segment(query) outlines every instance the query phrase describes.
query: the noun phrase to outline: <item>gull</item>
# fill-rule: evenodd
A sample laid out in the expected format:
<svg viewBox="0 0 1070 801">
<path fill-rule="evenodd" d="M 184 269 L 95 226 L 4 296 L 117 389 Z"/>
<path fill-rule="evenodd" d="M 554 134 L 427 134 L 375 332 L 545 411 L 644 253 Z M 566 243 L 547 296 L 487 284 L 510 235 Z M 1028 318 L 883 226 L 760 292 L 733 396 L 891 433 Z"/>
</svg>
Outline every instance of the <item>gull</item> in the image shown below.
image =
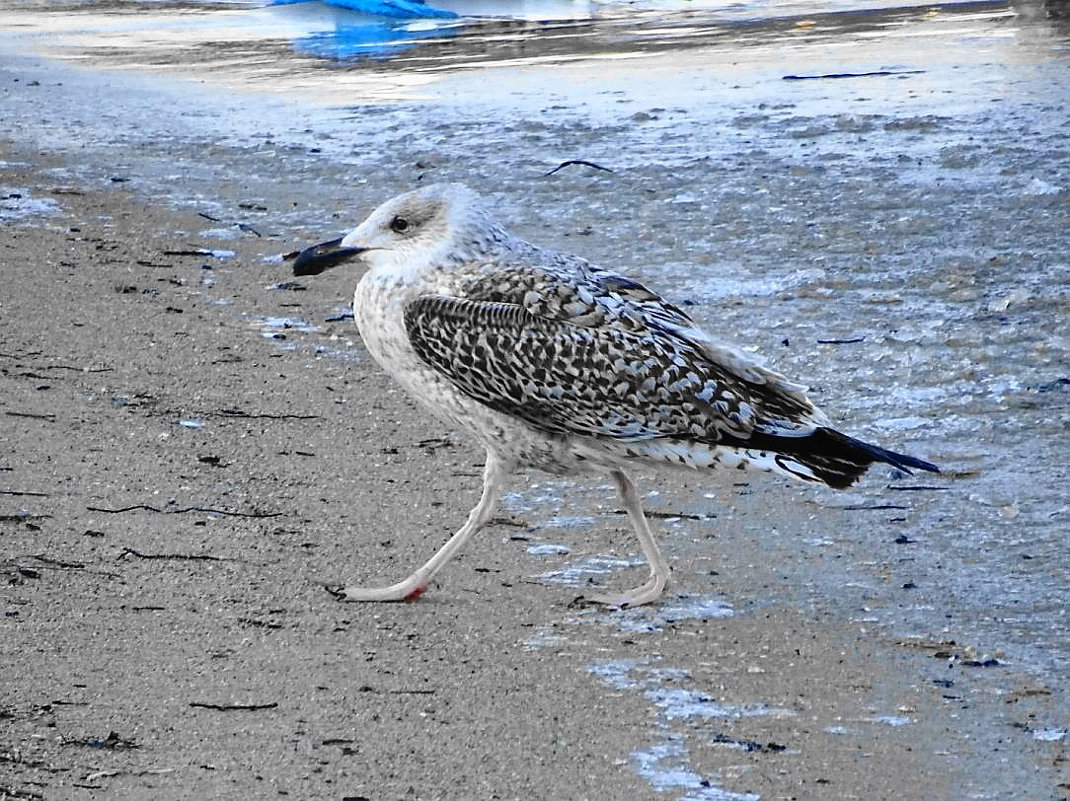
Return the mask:
<svg viewBox="0 0 1070 801">
<path fill-rule="evenodd" d="M 842 490 L 852 484 L 874 463 L 939 472 L 935 465 L 836 432 L 799 386 L 701 330 L 688 314 L 639 282 L 575 256 L 539 247 L 507 232 L 473 191 L 459 183 L 429 185 L 387 200 L 346 236 L 303 249 L 292 265 L 296 276 L 314 275 L 346 262 L 362 262 L 367 268 L 357 284 L 353 302 L 354 317 L 368 352 L 404 389 L 436 415 L 467 432 L 486 450 L 482 495 L 462 527 L 423 565 L 402 581 L 386 587 L 344 587 L 333 591 L 347 601 L 397 601 L 418 599 L 445 564 L 489 521 L 510 474 L 530 467 L 558 475 L 602 473 L 613 480 L 650 571 L 647 582 L 629 591 L 594 595 L 584 600 L 620 607 L 654 603 L 664 591 L 671 571 L 648 525 L 635 484 L 626 471 L 635 466 L 671 467 L 708 473 L 729 468 L 755 468 Z"/>
</svg>

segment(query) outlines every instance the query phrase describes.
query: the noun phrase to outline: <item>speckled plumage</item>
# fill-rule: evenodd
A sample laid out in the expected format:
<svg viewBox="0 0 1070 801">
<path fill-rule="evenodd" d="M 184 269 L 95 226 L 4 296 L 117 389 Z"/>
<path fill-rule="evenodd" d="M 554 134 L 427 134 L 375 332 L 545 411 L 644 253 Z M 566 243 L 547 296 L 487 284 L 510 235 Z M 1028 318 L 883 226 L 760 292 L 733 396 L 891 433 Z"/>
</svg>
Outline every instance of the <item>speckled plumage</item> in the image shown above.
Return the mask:
<svg viewBox="0 0 1070 801">
<path fill-rule="evenodd" d="M 637 590 L 608 600 L 619 603 L 646 603 L 659 595 L 669 572 L 652 541 L 632 486 L 623 471 L 632 462 L 699 468 L 749 465 L 840 488 L 851 484 L 876 460 L 906 468 L 936 469 L 926 462 L 863 443 L 832 430 L 800 386 L 709 337 L 681 310 L 638 282 L 573 256 L 542 249 L 506 233 L 466 186 L 433 185 L 389 200 L 347 237 L 306 250 L 294 265 L 296 274 L 311 274 L 348 257 L 359 257 L 370 266 L 354 293 L 354 315 L 369 351 L 407 390 L 438 414 L 466 428 L 488 449 L 488 464 L 483 502 L 491 508 L 504 476 L 524 466 L 561 473 L 593 469 L 608 471 L 616 479 L 652 569 L 651 581 Z M 342 595 L 353 600 L 387 600 L 426 581 L 441 565 L 432 560 L 406 582 L 384 590 L 345 590 Z M 478 506 L 456 539 L 466 540 L 481 524 Z"/>
<path fill-rule="evenodd" d="M 643 444 L 666 439 L 694 447 L 694 459 L 674 458 L 693 467 L 724 441 L 742 445 L 754 431 L 796 432 L 813 426 L 818 414 L 797 388 L 733 354 L 734 366 L 745 369 L 754 379 L 748 382 L 720 361 L 725 353 L 700 340 L 688 316 L 641 286 L 609 273 L 597 272 L 579 260 L 563 269 L 505 268 L 503 276 L 494 275 L 463 283 L 456 296 L 423 295 L 405 307 L 406 330 L 417 355 L 467 395 L 550 436 L 583 437 L 593 446 L 630 446 L 635 457 L 659 458 Z"/>
</svg>

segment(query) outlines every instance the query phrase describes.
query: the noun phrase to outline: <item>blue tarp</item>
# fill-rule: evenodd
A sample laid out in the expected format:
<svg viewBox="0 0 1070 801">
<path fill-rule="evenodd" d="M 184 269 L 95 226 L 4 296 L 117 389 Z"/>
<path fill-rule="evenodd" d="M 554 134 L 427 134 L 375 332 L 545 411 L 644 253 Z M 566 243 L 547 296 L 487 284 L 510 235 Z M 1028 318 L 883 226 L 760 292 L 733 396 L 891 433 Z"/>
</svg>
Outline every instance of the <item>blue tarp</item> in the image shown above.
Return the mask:
<svg viewBox="0 0 1070 801">
<path fill-rule="evenodd" d="M 323 0 L 326 4 L 350 9 L 366 14 L 401 19 L 428 18 L 454 18 L 458 16 L 455 12 L 434 8 L 419 0 Z M 273 0 L 273 4 L 278 5 L 305 2 L 309 0 Z"/>
</svg>

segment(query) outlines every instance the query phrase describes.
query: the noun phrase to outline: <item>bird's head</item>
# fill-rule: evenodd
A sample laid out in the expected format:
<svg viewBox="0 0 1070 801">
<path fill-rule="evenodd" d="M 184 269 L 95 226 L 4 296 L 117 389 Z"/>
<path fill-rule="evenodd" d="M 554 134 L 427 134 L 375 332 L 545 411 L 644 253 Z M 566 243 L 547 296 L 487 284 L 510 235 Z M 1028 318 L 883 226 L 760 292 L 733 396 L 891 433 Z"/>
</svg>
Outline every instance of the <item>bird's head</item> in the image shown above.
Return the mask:
<svg viewBox="0 0 1070 801">
<path fill-rule="evenodd" d="M 494 222 L 477 195 L 465 185 L 455 183 L 429 185 L 392 198 L 378 207 L 355 229 L 343 237 L 306 248 L 298 256 L 293 265 L 294 275 L 314 275 L 339 264 L 358 258 L 373 268 L 399 268 L 403 266 L 419 269 L 429 264 L 447 264 L 452 260 L 464 260 L 485 252 L 504 232 Z"/>
</svg>

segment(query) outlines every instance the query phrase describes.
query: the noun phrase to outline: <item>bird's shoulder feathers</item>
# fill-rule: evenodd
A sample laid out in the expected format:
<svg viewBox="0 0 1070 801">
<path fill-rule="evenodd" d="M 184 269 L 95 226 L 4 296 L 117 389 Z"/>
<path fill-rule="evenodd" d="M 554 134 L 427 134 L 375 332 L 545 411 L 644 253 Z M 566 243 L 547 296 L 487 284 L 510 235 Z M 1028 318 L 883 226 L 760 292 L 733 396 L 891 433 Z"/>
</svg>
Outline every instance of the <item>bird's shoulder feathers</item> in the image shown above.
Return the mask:
<svg viewBox="0 0 1070 801">
<path fill-rule="evenodd" d="M 515 304 L 536 317 L 588 328 L 613 327 L 636 333 L 649 332 L 660 325 L 693 326 L 693 321 L 686 313 L 637 281 L 594 266 L 580 258 L 538 250 L 541 263 L 537 266 L 527 263 L 510 263 L 487 265 L 467 275 L 456 288 L 456 296 L 474 301 Z"/>
</svg>

